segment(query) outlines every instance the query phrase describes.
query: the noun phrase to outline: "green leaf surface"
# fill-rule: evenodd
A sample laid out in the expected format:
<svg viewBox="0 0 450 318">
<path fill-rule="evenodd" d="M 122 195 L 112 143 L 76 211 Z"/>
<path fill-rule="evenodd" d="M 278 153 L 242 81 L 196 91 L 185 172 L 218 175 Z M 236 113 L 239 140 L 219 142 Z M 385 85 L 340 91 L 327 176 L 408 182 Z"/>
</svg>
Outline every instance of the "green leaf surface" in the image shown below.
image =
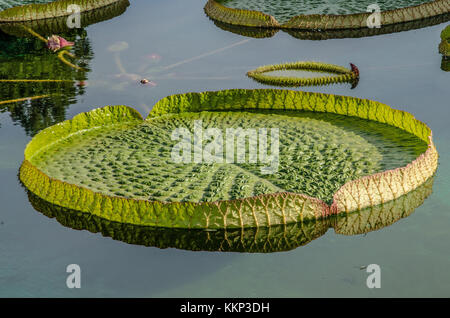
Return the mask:
<svg viewBox="0 0 450 318">
<path fill-rule="evenodd" d="M 300 14 L 310 15 L 315 14 L 328 14 L 341 15 L 366 12 L 368 6 L 375 3 L 373 0 L 339 0 L 335 1 L 323 0 L 284 0 L 280 1 L 274 0 L 218 0 L 219 3 L 230 8 L 260 11 L 273 16 L 281 23 L 287 22 L 291 18 Z M 380 0 L 376 2 L 380 7 L 382 11 L 391 10 L 417 5 L 429 2 L 432 0 Z"/>
<path fill-rule="evenodd" d="M 31 163 L 49 176 L 68 183 L 80 185 L 93 191 L 112 196 L 168 202 L 209 202 L 239 199 L 266 194 L 285 192 L 302 193 L 331 203 L 333 194 L 345 183 L 363 176 L 405 165 L 413 160 L 426 149 L 426 144 L 416 137 L 393 127 L 339 115 L 293 112 L 289 113 L 279 112 L 256 113 L 242 112 L 203 112 L 171 114 L 151 119 L 139 124 L 122 124 L 84 131 L 53 144 L 32 158 Z M 203 134 L 210 128 L 218 129 L 222 136 L 213 139 L 222 145 L 214 160 L 223 162 L 228 155 L 227 129 L 250 129 L 254 134 L 255 146 L 259 137 L 258 129 L 279 129 L 279 161 L 273 174 L 263 174 L 264 167 L 270 167 L 258 158 L 256 164 L 249 163 L 252 151 L 248 139 L 245 145 L 245 163 L 237 163 L 238 142 L 236 138 L 233 145 L 234 163 L 195 163 L 195 153 L 208 154 L 206 147 L 213 140 L 204 138 L 202 147 L 193 144 L 195 122 L 201 122 Z M 171 133 L 180 128 L 186 128 L 191 134 L 188 144 L 191 150 L 188 163 L 175 163 L 172 158 L 172 151 L 179 142 L 171 139 Z M 253 153 L 260 155 L 256 146 Z M 270 151 L 270 139 L 268 145 Z"/>
<path fill-rule="evenodd" d="M 229 24 L 250 27 L 291 29 L 296 30 L 331 30 L 364 29 L 369 27 L 368 22 L 376 8 L 368 8 L 375 3 L 362 1 L 342 1 L 334 4 L 317 2 L 309 2 L 312 6 L 305 5 L 303 0 L 278 1 L 228 0 L 217 1 L 209 0 L 205 6 L 205 11 L 210 18 Z M 446 0 L 399 0 L 386 3 L 379 3 L 380 21 L 383 27 L 390 25 L 420 20 L 447 14 L 450 10 L 450 3 Z M 314 11 L 303 10 L 312 7 Z M 349 8 L 358 8 L 348 12 Z"/>
<path fill-rule="evenodd" d="M 68 11 L 68 7 L 72 5 L 76 5 L 80 7 L 80 12 L 85 12 L 107 6 L 122 0 L 56 0 L 51 2 L 45 1 L 38 1 L 34 3 L 17 6 L 12 7 L 2 11 L 0 11 L 0 22 L 19 22 L 53 18 L 72 15 L 72 11 Z"/>
</svg>

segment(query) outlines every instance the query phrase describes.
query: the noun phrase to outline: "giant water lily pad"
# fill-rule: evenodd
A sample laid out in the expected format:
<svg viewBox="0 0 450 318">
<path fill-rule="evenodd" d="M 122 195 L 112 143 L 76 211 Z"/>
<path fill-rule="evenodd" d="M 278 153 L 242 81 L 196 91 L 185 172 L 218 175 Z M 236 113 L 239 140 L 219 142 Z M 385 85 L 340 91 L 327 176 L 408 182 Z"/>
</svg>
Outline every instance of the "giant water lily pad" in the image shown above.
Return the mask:
<svg viewBox="0 0 450 318">
<path fill-rule="evenodd" d="M 75 5 L 79 7 L 80 13 L 89 11 L 108 6 L 116 2 L 123 1 L 121 0 L 56 0 L 54 1 L 37 1 L 30 4 L 24 2 L 24 5 L 14 6 L 1 11 L 0 12 L 0 23 L 32 21 L 35 20 L 48 19 L 72 15 L 74 11 L 68 10 L 70 6 Z"/>
<path fill-rule="evenodd" d="M 214 24 L 222 30 L 243 36 L 255 38 L 267 38 L 272 37 L 281 30 L 298 39 L 305 40 L 322 40 L 342 38 L 358 38 L 374 36 L 378 35 L 396 33 L 428 27 L 446 22 L 450 20 L 450 12 L 429 18 L 393 24 L 384 25 L 380 28 L 370 28 L 344 29 L 330 29 L 324 30 L 281 28 L 273 28 L 251 27 L 226 23 L 213 19 Z"/>
<path fill-rule="evenodd" d="M 355 98 L 280 90 L 230 90 L 170 96 L 157 103 L 145 122 L 134 109 L 123 106 L 106 107 L 78 115 L 73 119 L 47 129 L 38 134 L 27 147 L 20 178 L 31 192 L 54 204 L 94 214 L 110 220 L 140 225 L 189 228 L 226 228 L 266 226 L 293 223 L 307 219 L 319 219 L 335 213 L 352 211 L 392 200 L 418 187 L 434 174 L 437 164 L 437 154 L 431 139 L 431 131 L 410 114 L 394 110 L 383 104 Z M 246 143 L 238 144 L 239 136 L 250 135 Z"/>
<path fill-rule="evenodd" d="M 372 0 L 339 0 L 335 1 L 325 0 L 285 0 L 281 1 L 263 0 L 218 0 L 217 2 L 225 6 L 230 8 L 260 11 L 273 16 L 280 22 L 283 23 L 300 14 L 308 15 L 317 14 L 324 14 L 343 15 L 359 13 L 366 13 L 368 6 L 376 3 Z M 419 5 L 430 2 L 432 0 L 385 0 L 376 2 L 383 11 L 392 10 Z"/>
<path fill-rule="evenodd" d="M 260 1 L 254 0 L 208 0 L 204 10 L 210 18 L 224 23 L 249 27 L 278 28 L 289 29 L 320 30 L 355 29 L 371 27 L 376 18 L 370 15 L 375 9 L 380 10 L 380 25 L 384 26 L 424 19 L 450 13 L 450 3 L 446 0 L 396 0 L 377 3 L 378 7 L 374 7 L 372 1 L 343 1 L 332 2 L 319 0 L 315 1 L 301 0 L 274 1 L 268 0 Z"/>
<path fill-rule="evenodd" d="M 43 19 L 25 19 L 22 21 L 18 21 L 11 19 L 0 24 L 0 30 L 8 34 L 20 37 L 33 37 L 27 30 L 27 28 L 33 30 L 39 34 L 48 36 L 54 34 L 58 34 L 75 31 L 67 26 L 67 16 L 55 16 L 55 17 Z M 94 7 L 90 10 L 82 11 L 80 14 L 80 28 L 84 28 L 90 25 L 111 19 L 124 13 L 129 5 L 129 0 L 117 0 L 105 6 Z M 0 17 L 2 14 L 0 11 Z"/>
<path fill-rule="evenodd" d="M 33 4 L 41 4 L 48 3 L 53 1 L 55 0 L 2 0 L 4 1 L 0 2 L 0 10 L 3 10 L 18 6 Z"/>
</svg>

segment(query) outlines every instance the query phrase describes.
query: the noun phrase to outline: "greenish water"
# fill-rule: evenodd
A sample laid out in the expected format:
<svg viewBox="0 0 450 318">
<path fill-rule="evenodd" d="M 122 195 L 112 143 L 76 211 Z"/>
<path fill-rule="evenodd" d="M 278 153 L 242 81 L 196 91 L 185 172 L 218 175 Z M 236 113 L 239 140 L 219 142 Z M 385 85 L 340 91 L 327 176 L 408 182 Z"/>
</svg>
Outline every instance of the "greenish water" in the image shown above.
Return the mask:
<svg viewBox="0 0 450 318">
<path fill-rule="evenodd" d="M 66 86 L 0 83 L 0 100 L 44 93 L 59 93 L 58 97 L 0 105 L 0 241 L 0 296 L 79 297 L 141 296 L 146 297 L 177 296 L 182 297 L 211 296 L 336 297 L 446 297 L 450 296 L 449 249 L 450 204 L 447 199 L 450 188 L 450 139 L 448 90 L 450 74 L 441 70 L 442 57 L 438 52 L 439 36 L 445 24 L 404 32 L 364 38 L 320 41 L 298 40 L 286 33 L 279 33 L 268 39 L 254 39 L 227 32 L 217 27 L 203 14 L 204 0 L 134 0 L 124 14 L 113 19 L 86 27 L 84 35 L 70 33 L 67 38 L 76 40 L 81 49 L 76 53 L 91 70 L 87 73 L 78 73 L 54 60 L 50 71 L 35 61 L 22 73 L 0 72 L 2 78 L 21 76 L 44 79 L 60 76 L 74 81 Z M 124 104 L 135 107 L 145 117 L 159 99 L 171 94 L 232 88 L 269 88 L 246 77 L 246 72 L 259 66 L 298 60 L 314 60 L 341 65 L 356 64 L 361 72 L 361 81 L 355 89 L 342 85 L 308 88 L 308 90 L 373 99 L 412 113 L 431 127 L 440 156 L 440 163 L 431 194 L 415 209 L 387 219 L 378 229 L 364 234 L 341 235 L 350 231 L 317 229 L 311 232 L 309 239 L 294 235 L 292 244 L 284 252 L 256 253 L 213 252 L 218 248 L 183 250 L 187 246 L 166 243 L 150 244 L 152 239 L 171 237 L 171 242 L 185 242 L 203 248 L 191 235 L 185 239 L 172 232 L 157 232 L 155 236 L 139 230 L 128 231 L 116 226 L 107 227 L 93 219 L 52 218 L 56 213 L 53 207 L 44 209 L 22 187 L 17 176 L 25 147 L 35 133 L 46 126 L 100 106 Z M 14 44 L 22 50 L 8 52 L 8 59 L 23 60 L 24 65 L 39 55 L 45 61 L 55 57 L 38 42 L 16 40 L 3 35 L 9 41 L 0 48 Z M 367 273 L 360 267 L 374 263 L 380 265 L 382 273 L 381 289 L 371 290 L 366 287 Z M 66 266 L 75 263 L 82 268 L 82 289 L 71 290 L 66 287 Z M 118 41 L 128 42 L 128 49 L 118 53 L 124 72 L 118 68 L 116 53 L 107 49 Z M 348 224 L 377 224 L 358 214 L 357 220 Z M 145 77 L 157 85 L 141 85 L 138 80 Z M 0 68 L 8 69 L 8 62 L 1 53 Z M 147 244 L 140 245 L 147 236 Z"/>
<path fill-rule="evenodd" d="M 376 4 L 380 7 L 381 11 L 384 11 L 422 4 L 431 0 L 383 0 L 375 2 L 371 0 L 219 0 L 219 2 L 228 7 L 240 9 L 244 9 L 260 11 L 273 16 L 281 23 L 287 22 L 292 17 L 302 14 L 345 14 L 362 13 L 367 11 L 368 6 Z"/>
</svg>

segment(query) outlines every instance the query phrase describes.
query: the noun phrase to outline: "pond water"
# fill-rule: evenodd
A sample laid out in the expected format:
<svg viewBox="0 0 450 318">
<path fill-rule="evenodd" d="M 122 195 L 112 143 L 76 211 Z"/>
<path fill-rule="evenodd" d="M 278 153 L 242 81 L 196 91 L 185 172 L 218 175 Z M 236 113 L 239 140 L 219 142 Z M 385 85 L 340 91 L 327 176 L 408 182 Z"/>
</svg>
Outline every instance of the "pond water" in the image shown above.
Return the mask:
<svg viewBox="0 0 450 318">
<path fill-rule="evenodd" d="M 282 31 L 266 39 L 249 38 L 219 29 L 203 12 L 204 0 L 133 0 L 125 13 L 112 19 L 93 25 L 68 36 L 76 42 L 75 53 L 89 72 L 85 73 L 66 67 L 38 41 L 2 34 L 0 40 L 0 79 L 62 79 L 71 81 L 56 83 L 0 83 L 0 100 L 47 95 L 40 99 L 0 105 L 0 251 L 0 296 L 69 297 L 103 297 L 122 296 L 163 297 L 266 296 L 281 297 L 348 296 L 365 297 L 450 296 L 450 248 L 450 205 L 448 198 L 450 183 L 449 73 L 441 70 L 442 57 L 438 54 L 439 36 L 446 23 L 415 30 L 363 38 L 317 41 L 297 39 Z M 306 245 L 292 248 L 284 252 L 255 254 L 156 248 L 175 246 L 160 244 L 134 245 L 140 242 L 95 230 L 87 231 L 85 226 L 46 217 L 36 203 L 21 186 L 17 176 L 25 146 L 39 130 L 77 114 L 107 105 L 129 105 L 146 116 L 159 99 L 177 93 L 234 88 L 271 88 L 245 76 L 246 72 L 262 65 L 275 64 L 299 60 L 313 60 L 345 66 L 352 62 L 360 68 L 361 78 L 358 86 L 352 90 L 348 84 L 303 88 L 303 90 L 353 96 L 375 100 L 411 113 L 431 127 L 440 156 L 440 163 L 433 185 L 433 192 L 410 215 L 393 224 L 365 234 L 343 235 L 346 231 L 324 230 Z M 66 288 L 66 266 L 79 263 L 82 271 L 82 288 L 74 290 Z M 369 264 L 379 264 L 382 272 L 381 289 L 366 288 L 367 273 L 360 268 Z M 144 85 L 138 82 L 145 77 L 152 82 Z"/>
</svg>

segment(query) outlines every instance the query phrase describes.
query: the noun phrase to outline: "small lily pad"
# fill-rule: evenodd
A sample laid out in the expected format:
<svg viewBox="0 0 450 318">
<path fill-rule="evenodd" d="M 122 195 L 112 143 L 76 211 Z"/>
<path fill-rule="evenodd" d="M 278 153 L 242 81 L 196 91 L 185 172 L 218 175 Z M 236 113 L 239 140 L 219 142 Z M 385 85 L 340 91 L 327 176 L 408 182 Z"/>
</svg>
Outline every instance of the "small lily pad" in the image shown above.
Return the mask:
<svg viewBox="0 0 450 318">
<path fill-rule="evenodd" d="M 273 65 L 261 66 L 254 70 L 248 72 L 247 75 L 257 81 L 265 84 L 281 86 L 301 86 L 324 85 L 347 82 L 352 83 L 354 88 L 356 86 L 359 80 L 359 70 L 354 64 L 350 64 L 352 69 L 347 69 L 343 67 L 336 65 L 318 62 L 294 62 L 292 63 L 288 63 Z"/>
</svg>

